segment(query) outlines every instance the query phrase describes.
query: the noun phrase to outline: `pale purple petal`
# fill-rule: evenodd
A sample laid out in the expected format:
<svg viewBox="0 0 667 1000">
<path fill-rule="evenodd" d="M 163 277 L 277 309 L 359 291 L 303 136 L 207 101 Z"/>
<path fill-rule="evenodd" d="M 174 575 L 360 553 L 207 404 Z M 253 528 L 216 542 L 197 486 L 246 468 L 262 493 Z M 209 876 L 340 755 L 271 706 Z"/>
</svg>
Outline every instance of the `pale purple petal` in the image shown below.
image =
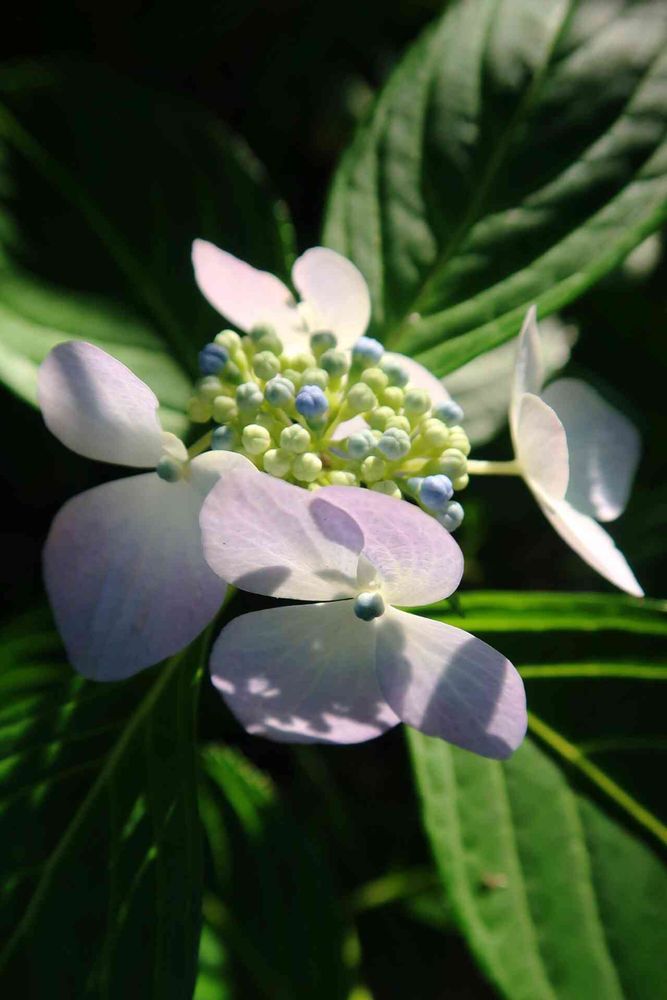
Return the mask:
<svg viewBox="0 0 667 1000">
<path fill-rule="evenodd" d="M 434 406 L 451 400 L 451 396 L 441 380 L 432 374 L 428 369 L 412 358 L 399 354 L 387 352 L 383 358 L 393 361 L 401 366 L 409 377 L 410 385 L 423 389 L 428 392 L 431 401 Z"/>
<path fill-rule="evenodd" d="M 212 569 L 229 582 L 242 589 L 271 596 L 303 600 L 332 600 L 353 595 L 359 554 L 363 546 L 363 533 L 352 518 L 322 497 L 323 491 L 311 492 L 262 473 L 240 470 L 221 477 L 204 502 L 200 520 L 205 555 Z"/>
<path fill-rule="evenodd" d="M 226 586 L 210 569 L 203 558 L 198 523 L 201 496 L 185 482 L 167 483 L 150 473 L 103 484 L 68 501 L 56 516 L 45 546 L 44 569 L 46 586 L 60 632 L 73 666 L 85 676 L 97 680 L 117 680 L 131 675 L 182 649 L 199 634 L 220 607 Z"/>
<path fill-rule="evenodd" d="M 254 464 L 245 456 L 238 453 L 223 450 L 207 451 L 193 459 L 190 463 L 190 483 L 203 499 L 219 479 L 221 475 L 225 475 L 234 471 L 243 470 L 252 474 L 261 475 Z"/>
<path fill-rule="evenodd" d="M 94 345 L 80 341 L 70 341 L 58 345 L 50 351 L 40 367 L 38 375 L 38 399 L 46 425 L 53 434 L 71 450 L 92 459 L 135 467 L 155 467 L 161 455 L 162 431 L 157 415 L 158 401 L 154 393 L 122 363 Z"/>
<path fill-rule="evenodd" d="M 570 547 L 589 565 L 607 580 L 622 590 L 634 596 L 642 597 L 644 593 L 622 553 L 618 549 L 610 536 L 593 518 L 576 510 L 565 500 L 554 502 L 537 492 L 536 496 L 543 511 L 555 529 Z"/>
<path fill-rule="evenodd" d="M 514 423 L 521 398 L 525 393 L 539 394 L 544 381 L 544 372 L 541 348 L 536 318 L 536 306 L 531 306 L 527 313 L 519 335 L 515 363 L 510 406 L 510 425 Z"/>
<path fill-rule="evenodd" d="M 198 287 L 209 303 L 229 321 L 244 332 L 251 330 L 255 325 L 270 324 L 280 336 L 289 339 L 304 329 L 292 294 L 282 281 L 270 273 L 255 268 L 209 242 L 199 239 L 193 242 L 192 258 Z M 308 340 L 304 331 L 301 335 L 305 346 Z"/>
<path fill-rule="evenodd" d="M 327 500 L 348 513 L 360 527 L 364 538 L 364 553 L 377 569 L 382 580 L 383 593 L 390 603 L 408 606 L 425 605 L 449 596 L 458 587 L 463 571 L 463 557 L 459 546 L 448 532 L 432 517 L 413 504 L 368 489 L 331 486 L 316 492 L 314 503 Z"/>
<path fill-rule="evenodd" d="M 629 420 L 604 400 L 596 390 L 583 381 L 565 378 L 552 383 L 542 394 L 542 398 L 554 409 L 565 429 L 569 454 L 570 474 L 566 498 L 575 509 L 603 521 L 611 521 L 618 517 L 626 506 L 639 458 L 641 443 L 639 433 Z"/>
<path fill-rule="evenodd" d="M 370 296 L 366 282 L 360 271 L 346 258 L 332 250 L 322 247 L 316 247 L 307 251 L 295 262 L 292 272 L 292 280 L 306 306 L 310 323 L 314 330 L 327 330 L 337 335 L 339 348 L 347 349 L 366 332 L 371 312 Z"/>
<path fill-rule="evenodd" d="M 373 624 L 361 622 L 354 616 L 351 600 L 331 603 L 269 609 L 240 616 L 225 627 L 213 648 L 210 664 L 213 682 L 234 714 L 249 732 L 280 741 L 295 742 L 354 743 L 371 739 L 397 724 L 398 720 L 383 698 L 376 679 L 374 665 L 375 631 Z"/>
<path fill-rule="evenodd" d="M 451 625 L 391 609 L 378 621 L 376 659 L 376 668 L 380 686 L 388 702 L 401 720 L 430 736 L 435 736 L 478 754 L 496 759 L 505 759 L 519 746 L 525 735 L 527 722 L 525 694 L 522 680 L 513 665 L 500 653 L 479 639 Z"/>
<path fill-rule="evenodd" d="M 563 499 L 567 488 L 569 471 L 567 440 L 564 429 L 556 414 L 540 397 L 526 393 L 520 400 L 513 435 L 516 454 L 524 475 L 531 488 L 541 490 L 555 500 Z"/>
</svg>

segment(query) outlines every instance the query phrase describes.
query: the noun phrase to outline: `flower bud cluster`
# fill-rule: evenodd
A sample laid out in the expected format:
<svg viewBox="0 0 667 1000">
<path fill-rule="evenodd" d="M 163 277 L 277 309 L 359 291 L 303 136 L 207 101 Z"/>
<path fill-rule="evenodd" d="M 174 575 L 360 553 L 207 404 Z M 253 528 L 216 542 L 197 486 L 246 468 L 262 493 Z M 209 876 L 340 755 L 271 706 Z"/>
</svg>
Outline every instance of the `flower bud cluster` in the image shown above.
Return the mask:
<svg viewBox="0 0 667 1000">
<path fill-rule="evenodd" d="M 470 446 L 461 422 L 464 413 L 455 401 L 433 404 L 427 391 L 412 384 L 398 357 L 385 354 L 382 344 L 364 336 L 347 352 L 338 349 L 335 335 L 325 330 L 312 334 L 307 350 L 286 352 L 274 329 L 261 325 L 244 337 L 225 329 L 199 353 L 201 376 L 188 406 L 191 421 L 218 425 L 210 432 L 210 447 L 244 453 L 261 471 L 311 489 L 327 485 L 360 485 L 389 495 L 411 499 L 452 531 L 462 522 L 464 509 L 452 496 L 468 484 L 467 462 Z"/>
</svg>

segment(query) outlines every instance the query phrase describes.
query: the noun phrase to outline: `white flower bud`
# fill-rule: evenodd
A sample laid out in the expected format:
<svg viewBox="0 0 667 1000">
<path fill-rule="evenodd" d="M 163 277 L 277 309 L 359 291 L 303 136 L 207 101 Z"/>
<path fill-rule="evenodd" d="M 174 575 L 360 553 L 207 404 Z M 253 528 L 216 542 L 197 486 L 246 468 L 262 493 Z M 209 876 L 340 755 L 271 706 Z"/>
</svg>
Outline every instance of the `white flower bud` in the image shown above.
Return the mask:
<svg viewBox="0 0 667 1000">
<path fill-rule="evenodd" d="M 294 477 L 300 481 L 309 483 L 314 481 L 320 473 L 322 469 L 322 463 L 319 457 L 315 454 L 311 452 L 306 452 L 295 457 L 292 464 L 292 473 Z"/>
<path fill-rule="evenodd" d="M 305 428 L 298 424 L 294 424 L 289 427 L 283 429 L 280 436 L 280 445 L 282 449 L 294 454 L 301 454 L 306 452 L 311 444 L 311 435 Z"/>
<path fill-rule="evenodd" d="M 249 424 L 243 429 L 242 436 L 243 449 L 250 455 L 260 455 L 267 451 L 271 445 L 271 438 L 267 429 L 258 424 Z"/>
</svg>

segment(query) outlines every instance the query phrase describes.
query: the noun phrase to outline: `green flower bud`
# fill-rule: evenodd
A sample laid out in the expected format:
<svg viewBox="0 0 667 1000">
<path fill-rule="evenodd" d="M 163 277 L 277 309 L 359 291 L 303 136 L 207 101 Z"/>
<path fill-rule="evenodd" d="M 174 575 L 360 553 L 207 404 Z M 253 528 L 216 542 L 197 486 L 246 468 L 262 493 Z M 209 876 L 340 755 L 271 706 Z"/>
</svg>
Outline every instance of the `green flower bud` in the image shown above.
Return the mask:
<svg viewBox="0 0 667 1000">
<path fill-rule="evenodd" d="M 219 395 L 214 399 L 212 404 L 213 418 L 218 424 L 225 424 L 234 420 L 238 415 L 238 409 L 234 400 L 230 397 Z"/>
<path fill-rule="evenodd" d="M 225 329 L 215 336 L 214 342 L 220 346 L 224 347 L 228 352 L 230 356 L 240 349 L 241 343 L 241 338 L 237 333 L 229 329 Z"/>
<path fill-rule="evenodd" d="M 282 359 L 284 368 L 289 368 L 297 371 L 302 372 L 309 368 L 313 368 L 317 367 L 317 362 L 313 354 L 307 351 L 285 354 Z"/>
<path fill-rule="evenodd" d="M 263 337 L 272 336 L 276 336 L 276 330 L 269 324 L 257 324 L 250 330 L 249 335 L 251 341 L 256 345 Z"/>
<path fill-rule="evenodd" d="M 281 355 L 283 351 L 283 344 L 279 337 L 275 333 L 271 332 L 264 335 L 259 340 L 255 342 L 256 349 L 260 352 L 267 351 L 277 356 Z"/>
<path fill-rule="evenodd" d="M 385 461 L 375 456 L 369 456 L 363 462 L 360 469 L 362 479 L 369 483 L 373 483 L 384 479 L 386 475 L 386 465 Z"/>
<path fill-rule="evenodd" d="M 371 485 L 371 489 L 378 492 L 401 499 L 402 495 L 397 483 L 393 480 L 381 480 Z"/>
<path fill-rule="evenodd" d="M 259 424 L 249 424 L 243 429 L 242 436 L 242 442 L 243 448 L 248 455 L 260 455 L 267 451 L 271 445 L 271 438 L 267 429 Z"/>
<path fill-rule="evenodd" d="M 321 368 L 327 372 L 331 379 L 339 379 L 343 377 L 349 369 L 349 361 L 347 356 L 341 351 L 329 349 L 320 356 L 319 363 Z"/>
<path fill-rule="evenodd" d="M 420 427 L 422 442 L 426 449 L 432 451 L 440 451 L 447 447 L 450 440 L 450 433 L 446 425 L 436 418 L 431 418 L 424 421 Z"/>
<path fill-rule="evenodd" d="M 406 390 L 404 394 L 404 406 L 406 413 L 417 416 L 426 412 L 431 408 L 431 401 L 428 393 L 423 389 L 415 387 L 411 387 Z"/>
<path fill-rule="evenodd" d="M 377 399 L 370 387 L 360 382 L 351 387 L 347 394 L 346 402 L 350 411 L 355 414 L 364 413 L 377 407 Z"/>
<path fill-rule="evenodd" d="M 230 360 L 226 365 L 224 371 L 224 376 L 225 382 L 234 385 L 240 385 L 243 381 L 244 377 L 240 367 L 234 362 Z"/>
<path fill-rule="evenodd" d="M 380 368 L 374 367 L 365 370 L 360 377 L 360 381 L 369 386 L 376 394 L 380 394 L 388 385 L 388 379 L 386 375 Z"/>
<path fill-rule="evenodd" d="M 410 433 L 411 429 L 410 422 L 407 417 L 400 415 L 392 414 L 392 416 L 387 419 L 385 427 L 386 431 L 393 428 L 401 430 L 408 434 Z"/>
<path fill-rule="evenodd" d="M 282 373 L 283 377 L 291 382 L 295 390 L 299 388 L 301 384 L 301 372 L 293 368 L 285 368 Z"/>
<path fill-rule="evenodd" d="M 164 455 L 158 462 L 155 470 L 159 478 L 166 482 L 173 483 L 178 481 L 182 478 L 184 469 L 182 464 L 170 456 Z"/>
<path fill-rule="evenodd" d="M 189 418 L 193 423 L 206 423 L 211 419 L 212 413 L 212 409 L 209 403 L 195 397 L 189 400 L 187 409 Z"/>
<path fill-rule="evenodd" d="M 467 465 L 466 458 L 458 449 L 449 448 L 444 451 L 440 457 L 429 463 L 426 470 L 429 475 L 443 474 L 449 477 L 453 484 L 460 477 L 466 474 Z"/>
<path fill-rule="evenodd" d="M 206 402 L 210 402 L 222 392 L 222 385 L 220 379 L 215 376 L 206 376 L 198 381 L 196 388 L 197 394 L 200 399 Z"/>
<path fill-rule="evenodd" d="M 396 386 L 388 386 L 381 394 L 380 399 L 383 405 L 391 407 L 394 411 L 398 411 L 402 408 L 404 401 L 404 393 L 402 389 Z"/>
<path fill-rule="evenodd" d="M 467 435 L 463 427 L 456 425 L 449 428 L 449 441 L 451 446 L 456 448 L 459 450 L 466 456 L 470 454 L 471 448 Z"/>
<path fill-rule="evenodd" d="M 324 390 L 325 390 L 329 382 L 329 375 L 325 369 L 315 367 L 307 369 L 303 372 L 301 380 L 302 385 L 315 385 Z"/>
<path fill-rule="evenodd" d="M 292 464 L 292 473 L 295 478 L 302 482 L 311 483 L 317 478 L 322 469 L 322 463 L 319 457 L 315 454 L 311 452 L 306 452 L 295 457 Z"/>
<path fill-rule="evenodd" d="M 257 377 L 265 381 L 269 380 L 275 376 L 280 372 L 281 366 L 279 358 L 274 354 L 267 350 L 263 350 L 256 354 L 253 360 L 252 365 L 253 370 Z"/>
<path fill-rule="evenodd" d="M 389 407 L 381 406 L 366 415 L 369 424 L 372 429 L 380 431 L 384 431 L 387 426 L 387 423 L 390 419 L 395 417 L 395 412 Z"/>
<path fill-rule="evenodd" d="M 392 358 L 384 357 L 379 365 L 388 377 L 390 385 L 405 388 L 409 381 L 409 377 L 406 371 L 401 367 L 400 362 Z"/>
<path fill-rule="evenodd" d="M 469 482 L 469 477 L 467 474 L 463 474 L 451 482 L 455 490 L 458 491 L 462 490 L 466 488 Z"/>
<path fill-rule="evenodd" d="M 286 451 L 295 454 L 301 454 L 306 452 L 311 444 L 311 435 L 305 428 L 298 424 L 294 424 L 283 429 L 280 436 L 280 447 Z"/>
<path fill-rule="evenodd" d="M 263 459 L 263 467 L 266 472 L 278 478 L 283 478 L 290 472 L 293 456 L 288 452 L 281 449 L 272 449 L 265 452 Z"/>
<path fill-rule="evenodd" d="M 245 382 L 237 387 L 236 392 L 236 402 L 240 411 L 246 414 L 256 412 L 263 402 L 263 393 L 257 384 L 253 382 Z"/>
<path fill-rule="evenodd" d="M 337 344 L 337 340 L 334 334 L 328 331 L 320 331 L 311 335 L 310 340 L 311 350 L 317 359 L 325 352 L 334 349 Z"/>
<path fill-rule="evenodd" d="M 328 475 L 328 480 L 331 485 L 350 486 L 359 486 L 359 481 L 357 477 L 353 472 L 341 470 L 332 470 Z"/>
</svg>

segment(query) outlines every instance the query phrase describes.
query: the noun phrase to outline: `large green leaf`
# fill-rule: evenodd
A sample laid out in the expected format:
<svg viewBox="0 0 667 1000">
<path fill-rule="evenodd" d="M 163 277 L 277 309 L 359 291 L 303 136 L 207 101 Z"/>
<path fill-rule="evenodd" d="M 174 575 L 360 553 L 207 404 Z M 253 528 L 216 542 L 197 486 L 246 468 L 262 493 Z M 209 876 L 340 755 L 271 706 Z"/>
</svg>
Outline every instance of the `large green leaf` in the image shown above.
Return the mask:
<svg viewBox="0 0 667 1000">
<path fill-rule="evenodd" d="M 258 996 L 273 1000 L 308 1000 L 315 996 L 328 1000 L 342 1000 L 349 995 L 349 975 L 343 960 L 345 927 L 325 857 L 290 814 L 267 777 L 251 765 L 241 754 L 227 749 L 209 748 L 203 753 L 206 776 L 202 791 L 202 818 L 206 829 L 214 873 L 214 891 L 205 900 L 205 916 L 234 959 L 239 996 Z"/>
<path fill-rule="evenodd" d="M 365 274 L 371 289 L 376 334 L 395 350 L 415 354 L 440 376 L 516 334 L 527 306 L 536 301 L 542 316 L 573 300 L 615 265 L 667 216 L 667 8 L 662 0 L 543 0 L 455 0 L 402 60 L 341 164 L 331 191 L 324 241 L 353 259 Z"/>
<path fill-rule="evenodd" d="M 271 196 L 261 169 L 244 146 L 230 136 L 208 114 L 182 100 L 153 93 L 92 67 L 66 64 L 52 69 L 30 65 L 15 66 L 0 72 L 0 378 L 17 393 L 34 403 L 36 367 L 54 343 L 77 336 L 98 344 L 125 361 L 156 390 L 172 424 L 187 397 L 189 376 L 194 372 L 197 351 L 222 323 L 195 287 L 189 258 L 191 241 L 198 236 L 208 238 L 257 265 L 283 273 L 291 247 L 291 232 L 284 207 Z"/>
<path fill-rule="evenodd" d="M 529 741 L 506 763 L 488 761 L 411 731 L 409 739 L 426 828 L 448 898 L 477 958 L 504 995 L 514 1000 L 577 1000 L 597 996 L 610 1000 L 651 1000 L 665 991 L 664 956 L 667 946 L 667 872 L 650 849 L 573 791 L 559 768 Z"/>
<path fill-rule="evenodd" d="M 3 635 L 0 664 L 0 838 L 2 919 L 0 974 L 7 995 L 64 998 L 133 996 L 140 983 L 142 996 L 180 1000 L 191 995 L 195 975 L 201 913 L 201 837 L 197 812 L 194 725 L 202 642 L 132 681 L 98 686 L 78 678 L 63 660 L 59 642 L 46 615 L 29 616 Z"/>
</svg>

